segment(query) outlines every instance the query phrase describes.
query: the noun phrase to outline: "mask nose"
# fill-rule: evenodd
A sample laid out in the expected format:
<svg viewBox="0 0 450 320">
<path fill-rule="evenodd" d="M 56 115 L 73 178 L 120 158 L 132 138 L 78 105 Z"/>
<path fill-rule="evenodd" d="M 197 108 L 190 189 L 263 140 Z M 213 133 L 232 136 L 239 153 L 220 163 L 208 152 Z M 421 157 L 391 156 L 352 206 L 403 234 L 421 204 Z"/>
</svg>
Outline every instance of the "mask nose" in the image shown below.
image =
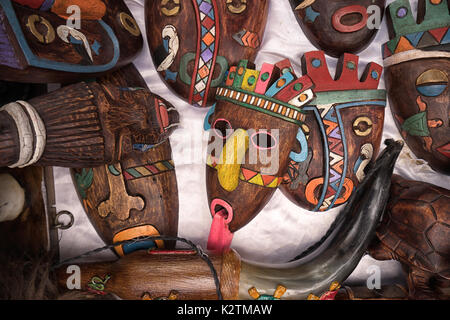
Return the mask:
<svg viewBox="0 0 450 320">
<path fill-rule="evenodd" d="M 245 159 L 245 155 L 249 147 L 249 137 L 247 131 L 242 129 L 237 129 L 227 140 L 225 145 L 222 150 L 217 167 L 219 183 L 225 190 L 231 192 L 235 190 L 239 183 L 239 178 L 241 165 Z"/>
</svg>

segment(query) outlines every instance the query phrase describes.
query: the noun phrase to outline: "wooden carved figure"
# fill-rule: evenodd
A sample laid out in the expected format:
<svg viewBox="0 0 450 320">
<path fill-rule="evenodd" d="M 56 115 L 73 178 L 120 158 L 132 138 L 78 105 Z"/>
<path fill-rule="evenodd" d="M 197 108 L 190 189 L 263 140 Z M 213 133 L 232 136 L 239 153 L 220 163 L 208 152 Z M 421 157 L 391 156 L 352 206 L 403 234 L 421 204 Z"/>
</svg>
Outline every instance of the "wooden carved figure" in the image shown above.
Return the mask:
<svg viewBox="0 0 450 320">
<path fill-rule="evenodd" d="M 162 234 L 176 237 L 178 228 L 178 192 L 174 165 L 168 135 L 178 126 L 178 114 L 170 104 L 148 91 L 145 81 L 134 67 L 129 67 L 99 79 L 97 84 L 108 90 L 110 103 L 117 103 L 121 111 L 115 115 L 109 112 L 110 120 L 120 127 L 128 119 L 138 120 L 136 129 L 131 136 L 116 141 L 127 140 L 128 149 L 127 156 L 120 161 L 93 167 L 77 168 L 72 171 L 73 179 L 84 208 L 97 231 L 104 241 L 109 244 L 142 237 Z M 162 241 L 124 245 L 114 248 L 120 256 L 141 248 L 160 247 L 165 246 Z M 146 135 L 146 126 L 155 130 L 155 136 L 159 134 L 162 139 L 150 141 Z M 145 121 L 139 113 L 148 108 L 153 116 Z M 144 98 L 134 102 L 133 96 Z M 135 102 L 137 108 L 132 108 Z M 169 247 L 174 244 L 168 242 Z"/>
<path fill-rule="evenodd" d="M 419 158 L 426 160 L 433 170 L 450 175 L 450 91 L 449 87 L 450 69 L 450 17 L 448 1 L 420 0 L 417 21 L 413 17 L 409 0 L 397 0 L 389 5 L 387 11 L 388 24 L 391 40 L 382 46 L 385 67 L 386 71 L 385 78 L 392 112 L 397 126 L 406 142 L 414 154 Z"/>
<path fill-rule="evenodd" d="M 161 98 L 152 94 L 140 81 L 138 86 L 127 86 L 126 82 L 119 84 L 104 81 L 102 82 L 81 82 L 26 101 L 20 100 L 0 107 L 0 166 L 21 167 L 31 165 L 73 167 L 81 168 L 112 164 L 125 158 L 136 150 L 143 150 L 164 141 L 177 126 L 179 116 L 173 107 Z M 134 78 L 141 76 L 132 64 L 116 72 L 113 78 L 118 76 Z"/>
<path fill-rule="evenodd" d="M 0 79 L 9 81 L 43 83 L 55 82 L 60 83 L 72 82 L 82 79 L 101 75 L 131 63 L 143 46 L 143 39 L 140 29 L 123 0 L 1 0 L 0 5 L 0 42 L 2 50 L 0 57 Z"/>
<path fill-rule="evenodd" d="M 302 60 L 303 73 L 308 75 L 314 84 L 315 99 L 301 109 L 307 113 L 297 135 L 298 143 L 293 149 L 290 155 L 290 164 L 281 189 L 289 199 L 303 208 L 314 211 L 325 211 L 347 202 L 355 187 L 364 179 L 367 167 L 377 155 L 380 145 L 384 122 L 384 111 L 386 104 L 386 94 L 384 90 L 377 90 L 383 68 L 375 63 L 368 64 L 361 78 L 358 75 L 358 56 L 351 54 L 344 54 L 338 62 L 335 80 L 330 75 L 324 53 L 319 51 L 305 53 Z"/>
<path fill-rule="evenodd" d="M 100 290 L 99 294 L 113 294 L 123 299 L 149 299 L 155 297 L 170 297 L 182 300 L 213 299 L 305 299 L 316 296 L 322 299 L 334 299 L 340 284 L 351 274 L 366 251 L 381 217 L 389 197 L 389 187 L 394 166 L 404 143 L 389 141 L 388 145 L 367 174 L 367 179 L 357 187 L 349 203 L 340 214 L 332 232 L 328 233 L 327 240 L 309 252 L 308 258 L 286 264 L 266 265 L 257 264 L 242 260 L 235 251 L 229 250 L 220 254 L 211 252 L 206 255 L 197 248 L 193 250 L 154 250 L 134 252 L 116 261 L 80 264 L 80 274 L 82 290 Z M 61 290 L 67 290 L 67 284 L 72 272 L 68 272 L 68 264 L 57 267 L 56 278 Z"/>
<path fill-rule="evenodd" d="M 205 123 L 205 129 L 210 130 L 210 141 L 207 162 L 207 190 L 211 213 L 213 217 L 208 247 L 209 249 L 222 251 L 230 245 L 233 233 L 247 224 L 263 209 L 281 183 L 289 164 L 289 155 L 296 141 L 296 135 L 305 118 L 302 106 L 313 99 L 312 82 L 308 76 L 297 78 L 294 74 L 289 60 L 284 60 L 274 65 L 264 63 L 260 70 L 255 70 L 253 64 L 242 59 L 237 66 L 231 67 L 224 85 L 218 88 L 216 95 L 217 104 L 211 108 Z"/>
<path fill-rule="evenodd" d="M 154 64 L 157 70 L 172 89 L 191 104 L 197 107 L 208 107 L 214 102 L 215 90 L 223 81 L 229 66 L 236 65 L 240 59 L 248 59 L 252 61 L 256 56 L 259 47 L 262 41 L 269 5 L 267 0 L 250 1 L 246 0 L 146 0 L 146 20 L 147 36 Z"/>
<path fill-rule="evenodd" d="M 394 174 L 392 182 L 390 199 L 381 224 L 376 231 L 376 238 L 370 247 L 369 252 L 375 259 L 382 260 L 394 259 L 401 262 L 407 275 L 407 282 L 409 289 L 409 298 L 416 299 L 449 299 L 450 293 L 450 191 L 434 185 L 422 182 L 407 180 Z"/>
<path fill-rule="evenodd" d="M 357 53 L 363 50 L 368 46 L 375 36 L 380 27 L 384 11 L 385 0 L 290 0 L 291 5 L 298 22 L 306 36 L 314 46 L 331 56 L 338 57 L 345 53 Z"/>
</svg>

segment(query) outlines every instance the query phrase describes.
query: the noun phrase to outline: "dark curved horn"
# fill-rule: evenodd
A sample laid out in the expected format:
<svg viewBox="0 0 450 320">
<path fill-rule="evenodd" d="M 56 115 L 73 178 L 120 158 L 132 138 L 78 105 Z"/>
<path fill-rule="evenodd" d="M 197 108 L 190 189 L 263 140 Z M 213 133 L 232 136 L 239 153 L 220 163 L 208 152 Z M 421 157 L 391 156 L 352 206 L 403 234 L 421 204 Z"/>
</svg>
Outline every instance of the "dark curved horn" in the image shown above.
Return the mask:
<svg viewBox="0 0 450 320">
<path fill-rule="evenodd" d="M 249 298 L 248 289 L 255 287 L 261 292 L 272 292 L 278 285 L 282 285 L 288 289 L 282 298 L 295 299 L 304 299 L 310 294 L 320 295 L 329 290 L 329 286 L 335 281 L 342 283 L 353 271 L 365 253 L 383 213 L 388 200 L 392 174 L 397 159 L 403 146 L 403 142 L 399 141 L 387 140 L 385 149 L 380 155 L 362 183 L 357 188 L 350 198 L 348 203 L 338 216 L 334 228 L 322 242 L 303 259 L 291 263 L 280 265 L 272 265 L 254 264 L 243 261 L 241 270 L 240 283 L 240 298 Z"/>
</svg>

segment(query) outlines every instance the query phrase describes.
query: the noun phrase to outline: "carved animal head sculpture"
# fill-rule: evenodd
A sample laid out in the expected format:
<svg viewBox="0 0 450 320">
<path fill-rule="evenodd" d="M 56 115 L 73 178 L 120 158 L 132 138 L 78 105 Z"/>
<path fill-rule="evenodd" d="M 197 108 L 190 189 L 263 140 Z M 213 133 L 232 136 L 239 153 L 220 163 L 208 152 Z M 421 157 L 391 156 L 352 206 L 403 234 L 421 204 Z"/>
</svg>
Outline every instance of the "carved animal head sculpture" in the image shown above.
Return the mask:
<svg viewBox="0 0 450 320">
<path fill-rule="evenodd" d="M 143 41 L 140 29 L 123 0 L 96 0 L 92 1 L 78 0 L 1 0 L 0 5 L 0 42 L 2 46 L 2 53 L 0 57 L 0 73 L 3 80 L 22 82 L 32 82 L 39 83 L 76 81 L 81 79 L 100 75 L 131 63 L 142 47 Z"/>
<path fill-rule="evenodd" d="M 148 42 L 155 66 L 157 70 L 172 89 L 191 104 L 197 107 L 207 107 L 213 103 L 215 90 L 223 81 L 229 66 L 238 64 L 239 59 L 248 59 L 253 61 L 261 43 L 265 26 L 269 5 L 267 0 L 250 1 L 246 0 L 146 0 L 146 22 Z"/>
<path fill-rule="evenodd" d="M 330 75 L 324 53 L 318 51 L 305 53 L 302 60 L 303 73 L 311 78 L 315 86 L 314 91 L 316 98 L 301 109 L 307 113 L 297 136 L 299 144 L 293 149 L 290 155 L 291 160 L 284 184 L 281 185 L 281 190 L 291 201 L 308 210 L 325 211 L 342 204 L 348 200 L 354 189 L 364 178 L 367 167 L 378 153 L 381 141 L 384 122 L 384 111 L 386 103 L 386 94 L 384 90 L 377 90 L 383 68 L 375 63 L 368 64 L 360 80 L 358 74 L 358 55 L 344 54 L 338 62 L 335 80 Z"/>
<path fill-rule="evenodd" d="M 294 11 L 296 17 L 304 33 L 314 46 L 331 56 L 338 57 L 345 53 L 357 53 L 363 50 L 368 46 L 375 36 L 380 27 L 384 11 L 385 0 L 289 0 Z"/>
<path fill-rule="evenodd" d="M 144 80 L 135 68 L 122 69 L 97 80 L 99 87 L 106 88 L 109 93 L 108 99 L 100 102 L 100 108 L 106 107 L 108 103 L 118 103 L 121 112 L 116 114 L 108 113 L 109 119 L 119 126 L 127 119 L 135 119 L 140 120 L 132 131 L 136 134 L 130 137 L 123 137 L 116 141 L 124 141 L 128 139 L 129 152 L 117 162 L 104 165 L 72 170 L 73 179 L 84 208 L 100 237 L 108 244 L 154 235 L 176 236 L 178 228 L 178 194 L 174 163 L 172 157 L 170 144 L 167 138 L 178 124 L 178 113 L 166 102 L 148 91 Z M 174 243 L 159 241 L 144 242 L 115 246 L 116 252 L 121 256 L 135 250 L 152 247 L 172 247 Z M 147 123 L 138 113 L 148 109 L 152 115 L 151 121 Z M 154 130 L 155 136 L 160 136 L 159 140 L 149 140 L 145 127 Z M 129 108 L 133 105 L 133 98 L 137 94 L 142 98 L 136 102 L 140 109 Z"/>
<path fill-rule="evenodd" d="M 9 103 L 0 108 L 0 166 L 22 167 L 34 164 L 45 166 L 81 167 L 89 167 L 115 163 L 137 150 L 144 150 L 164 141 L 176 127 L 178 122 L 178 114 L 170 104 L 152 93 L 145 86 L 128 86 L 124 83 L 98 82 L 84 82 L 64 87 L 51 93 L 28 100 Z M 118 70 L 113 78 L 119 75 L 132 77 L 139 74 L 133 65 Z"/>
<path fill-rule="evenodd" d="M 302 106 L 313 99 L 312 83 L 309 77 L 297 78 L 293 73 L 289 60 L 285 60 L 275 65 L 264 64 L 260 71 L 255 70 L 253 65 L 246 60 L 242 60 L 238 65 L 230 68 L 226 81 L 217 91 L 217 104 L 210 110 L 204 129 L 210 129 L 210 141 L 207 164 L 207 192 L 213 219 L 208 248 L 212 250 L 222 250 L 231 244 L 232 234 L 247 224 L 262 210 L 282 181 L 289 164 L 289 154 L 296 141 L 296 135 L 305 118 Z"/>
<path fill-rule="evenodd" d="M 408 0 L 397 0 L 390 4 L 387 10 L 388 24 L 391 40 L 382 46 L 386 72 L 385 77 L 391 108 L 396 124 L 407 144 L 417 157 L 426 160 L 432 169 L 450 175 L 450 87 L 449 83 L 450 75 L 450 16 L 449 1 L 420 0 L 417 21 L 413 18 L 411 6 Z"/>
<path fill-rule="evenodd" d="M 389 260 L 394 259 L 401 262 L 407 275 L 407 281 L 409 289 L 409 297 L 413 299 L 436 299 L 449 298 L 450 278 L 450 198 L 450 190 L 422 182 L 408 180 L 394 174 L 392 181 L 391 194 L 388 205 L 381 224 L 377 229 L 376 238 L 370 247 L 369 252 L 377 260 Z"/>
</svg>

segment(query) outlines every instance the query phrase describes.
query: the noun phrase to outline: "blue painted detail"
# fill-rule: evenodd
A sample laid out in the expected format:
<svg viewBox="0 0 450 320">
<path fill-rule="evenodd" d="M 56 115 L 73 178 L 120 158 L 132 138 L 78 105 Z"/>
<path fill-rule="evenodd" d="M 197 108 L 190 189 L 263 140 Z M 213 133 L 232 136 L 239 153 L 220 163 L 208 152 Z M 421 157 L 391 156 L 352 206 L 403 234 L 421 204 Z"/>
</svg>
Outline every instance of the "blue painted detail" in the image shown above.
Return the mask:
<svg viewBox="0 0 450 320">
<path fill-rule="evenodd" d="M 39 9 L 41 11 L 47 11 L 51 9 L 55 1 L 56 0 L 45 0 Z"/>
<path fill-rule="evenodd" d="M 169 51 L 169 39 L 164 38 L 162 42 L 164 48 L 167 54 Z"/>
<path fill-rule="evenodd" d="M 419 33 L 414 33 L 406 35 L 405 36 L 410 42 L 414 47 L 418 47 L 417 46 L 422 37 L 424 33 L 425 32 L 417 32 Z"/>
<path fill-rule="evenodd" d="M 141 152 L 145 152 L 154 148 L 155 146 L 156 145 L 139 144 L 134 144 L 133 147 L 133 149 Z"/>
<path fill-rule="evenodd" d="M 374 70 L 371 72 L 371 75 L 374 80 L 378 80 L 379 76 L 378 72 Z"/>
<path fill-rule="evenodd" d="M 302 129 L 300 127 L 299 129 L 296 138 L 299 142 L 301 146 L 301 152 L 299 153 L 291 152 L 290 155 L 290 159 L 298 163 L 304 162 L 307 159 L 308 155 L 308 146 L 306 137 Z"/>
<path fill-rule="evenodd" d="M 93 44 L 91 46 L 92 49 L 96 55 L 99 55 L 99 51 L 101 47 L 101 44 L 95 40 Z"/>
<path fill-rule="evenodd" d="M 269 97 L 273 97 L 274 96 L 279 92 L 285 88 L 290 83 L 295 80 L 296 77 L 290 72 L 288 71 L 286 72 L 285 72 L 279 80 L 278 80 L 266 91 L 265 96 Z M 283 79 L 287 81 L 285 83 L 283 86 L 279 87 L 277 87 L 278 82 Z"/>
<path fill-rule="evenodd" d="M 329 148 L 325 129 L 324 124 L 319 112 L 318 108 L 315 106 L 305 106 L 304 109 L 305 111 L 312 110 L 314 113 L 322 136 L 323 142 L 323 152 L 325 159 L 324 158 L 325 170 L 325 174 L 324 181 L 322 189 L 322 193 L 320 197 L 317 206 L 311 211 L 318 212 L 325 198 L 326 192 L 328 188 L 329 174 Z"/>
<path fill-rule="evenodd" d="M 435 97 L 441 95 L 445 90 L 448 84 L 442 85 L 438 84 L 440 85 L 432 85 L 418 86 L 417 89 L 420 94 L 427 97 Z"/>
<path fill-rule="evenodd" d="M 76 39 L 70 35 L 70 37 L 69 35 L 70 43 L 75 44 L 81 44 L 82 46 L 83 42 L 84 41 Z"/>
<path fill-rule="evenodd" d="M 215 112 L 216 102 L 209 110 L 205 118 L 204 123 L 204 130 L 207 131 L 211 129 L 211 125 L 209 121 L 211 115 Z"/>
<path fill-rule="evenodd" d="M 441 41 L 441 44 L 446 44 L 450 43 L 450 27 L 446 34 Z"/>
<path fill-rule="evenodd" d="M 311 6 L 308 6 L 305 12 L 306 14 L 306 21 L 309 22 L 307 21 L 314 23 L 317 17 L 320 16 L 320 13 L 313 10 Z"/>
<path fill-rule="evenodd" d="M 122 246 L 123 251 L 124 255 L 126 255 L 139 250 L 146 250 L 150 249 L 157 248 L 157 247 L 156 243 L 152 240 L 149 240 L 145 241 L 140 241 L 124 244 Z"/>
<path fill-rule="evenodd" d="M 318 68 L 322 65 L 321 60 L 317 59 L 313 59 L 312 64 L 313 67 Z"/>
<path fill-rule="evenodd" d="M 356 174 L 363 161 L 363 157 L 361 155 L 357 160 L 354 167 L 353 172 L 355 174 Z"/>
<path fill-rule="evenodd" d="M 176 81 L 178 74 L 178 72 L 173 72 L 168 69 L 166 70 L 165 71 L 165 78 L 166 82 L 168 80 Z"/>
<path fill-rule="evenodd" d="M 28 44 L 25 37 L 11 2 L 11 0 L 5 0 L 0 2 L 0 6 L 4 11 L 8 19 L 8 21 L 15 34 L 20 47 L 29 65 L 40 68 L 52 70 L 79 73 L 96 73 L 108 71 L 116 65 L 120 57 L 120 47 L 119 42 L 111 27 L 106 24 L 103 20 L 98 20 L 98 22 L 106 32 L 113 44 L 114 52 L 113 58 L 109 63 L 102 65 L 87 65 L 71 64 L 63 62 L 59 62 L 41 58 L 35 55 Z"/>
</svg>

